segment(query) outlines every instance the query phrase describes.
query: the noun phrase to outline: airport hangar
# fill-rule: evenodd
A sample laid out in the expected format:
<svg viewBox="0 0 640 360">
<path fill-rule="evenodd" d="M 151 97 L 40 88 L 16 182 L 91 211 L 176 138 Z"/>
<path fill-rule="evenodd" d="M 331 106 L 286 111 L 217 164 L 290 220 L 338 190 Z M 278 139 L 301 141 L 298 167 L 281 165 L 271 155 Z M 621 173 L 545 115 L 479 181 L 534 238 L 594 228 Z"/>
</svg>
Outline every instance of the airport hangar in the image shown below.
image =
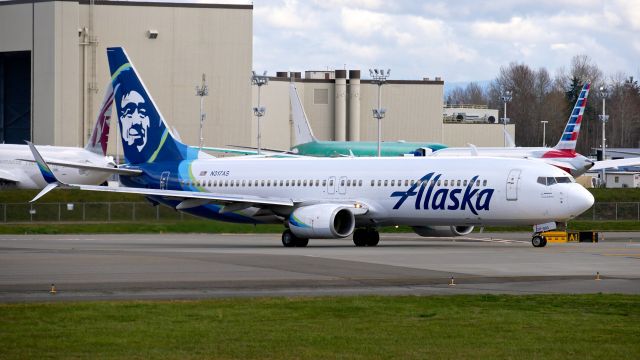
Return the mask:
<svg viewBox="0 0 640 360">
<path fill-rule="evenodd" d="M 254 147 L 257 143 L 257 120 L 251 109 L 257 105 L 258 88 L 251 84 L 253 33 L 253 5 L 118 1 L 56 0 L 13 0 L 0 3 L 0 142 L 21 143 L 27 139 L 39 144 L 66 146 L 84 146 L 99 108 L 109 76 L 106 47 L 123 46 L 128 52 L 166 119 L 187 144 L 199 144 L 200 99 L 194 93 L 203 73 L 207 76 L 209 93 L 204 102 L 206 116 L 204 136 L 206 146 L 242 145 Z M 377 107 L 377 85 L 368 79 L 361 79 L 360 70 L 306 71 L 304 79 L 299 72 L 277 72 L 261 90 L 261 105 L 268 109 L 262 120 L 262 147 L 286 149 L 292 144 L 291 115 L 289 100 L 289 82 L 294 79 L 316 137 L 321 140 L 377 140 L 377 125 L 371 110 Z M 469 142 L 479 146 L 503 146 L 503 127 L 483 121 L 443 121 L 443 80 L 395 80 L 392 76 L 382 88 L 382 106 L 388 110 L 383 122 L 383 139 L 394 140 L 441 142 L 450 146 L 465 146 Z M 507 125 L 508 132 L 514 135 L 514 125 Z M 118 139 L 113 125 L 110 137 Z M 116 154 L 112 141 L 108 153 Z"/>
</svg>

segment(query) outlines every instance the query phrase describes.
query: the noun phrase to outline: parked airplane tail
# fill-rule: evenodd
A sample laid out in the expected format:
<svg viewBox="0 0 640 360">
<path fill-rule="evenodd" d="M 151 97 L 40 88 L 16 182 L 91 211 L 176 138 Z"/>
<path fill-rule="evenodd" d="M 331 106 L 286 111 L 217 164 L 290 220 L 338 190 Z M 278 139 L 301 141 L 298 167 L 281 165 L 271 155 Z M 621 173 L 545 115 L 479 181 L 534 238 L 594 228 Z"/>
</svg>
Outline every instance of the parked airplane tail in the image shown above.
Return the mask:
<svg viewBox="0 0 640 360">
<path fill-rule="evenodd" d="M 84 149 L 103 156 L 106 156 L 110 128 L 110 123 L 113 104 L 113 88 L 111 82 L 109 82 L 105 91 L 105 95 L 102 103 L 92 132 Z"/>
<path fill-rule="evenodd" d="M 587 98 L 590 90 L 590 83 L 586 81 L 579 95 L 560 140 L 554 149 L 575 151 L 577 139 L 580 131 L 580 128 L 587 102 Z"/>
<path fill-rule="evenodd" d="M 122 47 L 107 48 L 107 53 L 111 75 L 111 79 L 114 91 L 114 100 L 116 107 L 125 159 L 127 163 L 134 164 L 150 163 L 166 161 L 177 161 L 197 158 L 198 150 L 189 147 L 175 139 L 138 73 Z"/>
<path fill-rule="evenodd" d="M 305 143 L 313 142 L 317 141 L 313 134 L 308 120 L 294 83 L 290 83 L 290 99 L 292 111 L 292 115 L 295 137 L 295 146 Z"/>
</svg>

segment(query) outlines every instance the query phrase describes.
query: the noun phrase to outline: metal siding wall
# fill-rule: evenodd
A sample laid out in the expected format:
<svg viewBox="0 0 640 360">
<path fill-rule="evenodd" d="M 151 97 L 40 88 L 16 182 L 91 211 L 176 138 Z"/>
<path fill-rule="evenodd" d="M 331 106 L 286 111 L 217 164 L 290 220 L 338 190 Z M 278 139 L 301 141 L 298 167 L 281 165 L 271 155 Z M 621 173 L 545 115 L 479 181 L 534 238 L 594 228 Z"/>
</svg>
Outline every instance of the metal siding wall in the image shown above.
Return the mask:
<svg viewBox="0 0 640 360">
<path fill-rule="evenodd" d="M 53 143 L 57 145 L 68 146 L 83 146 L 83 142 L 78 142 L 80 138 L 86 141 L 89 129 L 85 129 L 84 135 L 78 124 L 80 114 L 79 109 L 82 89 L 78 87 L 79 79 L 79 74 L 77 70 L 79 66 L 79 53 L 77 21 L 79 14 L 79 5 L 75 2 L 55 2 L 55 43 L 54 47 L 55 69 L 55 110 L 53 120 L 46 119 L 47 123 L 52 120 L 55 133 Z M 90 123 L 94 123 L 95 113 L 90 118 Z"/>
<path fill-rule="evenodd" d="M 55 143 L 55 119 L 57 115 L 56 106 L 57 101 L 56 90 L 56 60 L 55 53 L 56 49 L 55 14 L 55 3 L 51 2 L 35 3 L 35 24 L 33 76 L 33 127 L 32 131 L 33 135 L 32 141 L 36 144 L 59 145 Z"/>
<path fill-rule="evenodd" d="M 443 86 L 432 84 L 385 84 L 382 88 L 382 107 L 387 109 L 386 115 L 382 122 L 382 134 L 383 141 L 405 140 L 410 141 L 431 141 L 440 142 L 442 135 L 442 106 Z M 372 141 L 377 139 L 377 120 L 372 117 L 372 109 L 377 108 L 377 85 L 368 83 L 361 85 L 361 140 L 368 140 Z"/>
<path fill-rule="evenodd" d="M 195 87 L 200 84 L 202 73 L 206 73 L 210 93 L 204 100 L 206 116 L 204 131 L 205 146 L 218 146 L 228 144 L 251 144 L 251 99 L 250 78 L 252 55 L 252 9 L 190 8 L 145 6 L 96 5 L 95 19 L 96 31 L 99 41 L 97 53 L 97 85 L 100 90 L 94 98 L 91 123 L 98 110 L 105 86 L 109 80 L 109 72 L 105 48 L 113 46 L 123 46 L 136 66 L 159 109 L 172 128 L 176 128 L 185 143 L 195 145 L 199 142 L 199 99 L 195 94 Z M 81 5 L 80 27 L 86 26 L 88 19 L 88 5 Z M 149 29 L 157 30 L 159 35 L 156 39 L 147 39 L 147 33 Z M 115 139 L 115 116 L 110 137 Z M 116 153 L 112 141 L 108 152 Z"/>
<path fill-rule="evenodd" d="M 304 92 L 303 105 L 315 136 L 320 140 L 334 140 L 334 112 L 335 84 L 332 82 L 308 82 L 303 84 L 299 87 L 304 87 Z M 314 104 L 314 89 L 328 89 L 328 104 Z"/>
<path fill-rule="evenodd" d="M 465 147 L 469 144 L 485 147 L 500 147 L 504 145 L 503 126 L 494 124 L 443 124 L 444 133 L 443 143 L 451 147 Z M 515 140 L 515 125 L 511 124 L 507 126 L 507 130 Z"/>
<path fill-rule="evenodd" d="M 32 40 L 31 36 L 32 32 L 31 16 L 32 12 L 32 4 L 14 4 L 12 5 L 4 5 L 0 6 L 0 52 L 31 50 Z"/>
<path fill-rule="evenodd" d="M 262 139 L 261 144 L 262 148 L 287 150 L 291 147 L 290 137 L 291 130 L 290 123 L 290 115 L 289 82 L 286 80 L 272 80 L 266 85 L 262 86 L 260 105 L 266 107 L 266 112 L 262 119 L 261 133 Z M 251 120 L 251 137 L 248 142 L 241 144 L 246 145 L 257 146 L 257 117 L 252 115 Z M 254 107 L 258 105 L 257 100 L 258 89 L 257 86 L 252 86 L 252 102 Z"/>
</svg>

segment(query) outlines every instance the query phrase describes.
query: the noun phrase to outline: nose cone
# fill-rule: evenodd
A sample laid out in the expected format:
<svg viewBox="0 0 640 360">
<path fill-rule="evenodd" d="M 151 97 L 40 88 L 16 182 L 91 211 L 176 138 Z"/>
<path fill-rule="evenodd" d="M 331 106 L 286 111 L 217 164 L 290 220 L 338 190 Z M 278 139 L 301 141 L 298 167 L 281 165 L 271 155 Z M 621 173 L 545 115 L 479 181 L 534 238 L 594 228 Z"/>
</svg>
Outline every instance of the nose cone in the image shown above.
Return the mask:
<svg viewBox="0 0 640 360">
<path fill-rule="evenodd" d="M 595 201 L 593 195 L 580 184 L 573 184 L 573 188 L 571 192 L 571 197 L 569 200 L 569 205 L 572 211 L 571 212 L 572 218 L 576 217 L 592 207 Z"/>
</svg>

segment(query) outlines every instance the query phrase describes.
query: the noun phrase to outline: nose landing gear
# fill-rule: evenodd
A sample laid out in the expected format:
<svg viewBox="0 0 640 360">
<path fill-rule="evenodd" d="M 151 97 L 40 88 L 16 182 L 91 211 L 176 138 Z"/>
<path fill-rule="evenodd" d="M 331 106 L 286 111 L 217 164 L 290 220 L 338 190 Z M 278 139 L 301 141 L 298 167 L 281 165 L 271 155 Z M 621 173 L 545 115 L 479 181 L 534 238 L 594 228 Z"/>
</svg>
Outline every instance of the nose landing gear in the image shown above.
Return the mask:
<svg viewBox="0 0 640 360">
<path fill-rule="evenodd" d="M 544 236 L 538 233 L 535 233 L 532 237 L 532 245 L 535 247 L 542 247 L 546 246 L 547 242 L 547 241 Z"/>
</svg>

